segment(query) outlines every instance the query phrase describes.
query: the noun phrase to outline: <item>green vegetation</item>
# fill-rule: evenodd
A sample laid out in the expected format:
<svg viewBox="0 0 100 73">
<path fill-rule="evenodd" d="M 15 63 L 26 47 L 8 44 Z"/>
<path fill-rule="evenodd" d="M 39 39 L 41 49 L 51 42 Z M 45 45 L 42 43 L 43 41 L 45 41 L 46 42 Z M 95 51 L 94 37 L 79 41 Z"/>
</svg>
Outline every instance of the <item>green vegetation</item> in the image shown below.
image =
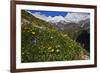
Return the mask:
<svg viewBox="0 0 100 73">
<path fill-rule="evenodd" d="M 59 31 L 53 26 L 49 23 L 39 19 L 33 16 L 27 12 L 23 10 L 21 12 L 22 21 L 23 25 L 22 23 L 21 36 L 21 62 L 37 62 L 54 61 L 61 61 L 68 60 L 66 61 L 71 60 L 81 60 L 86 58 L 82 58 L 85 56 L 83 55 L 88 55 L 88 53 L 81 47 L 79 43 L 77 43 L 69 37 L 66 33 Z M 26 22 L 27 20 L 27 24 Z"/>
</svg>

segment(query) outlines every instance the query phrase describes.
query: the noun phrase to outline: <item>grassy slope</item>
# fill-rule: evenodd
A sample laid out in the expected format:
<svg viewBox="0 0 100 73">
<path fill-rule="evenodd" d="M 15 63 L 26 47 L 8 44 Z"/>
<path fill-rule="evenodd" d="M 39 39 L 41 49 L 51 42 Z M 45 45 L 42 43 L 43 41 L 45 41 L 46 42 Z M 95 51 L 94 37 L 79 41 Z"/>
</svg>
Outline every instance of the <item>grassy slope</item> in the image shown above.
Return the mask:
<svg viewBox="0 0 100 73">
<path fill-rule="evenodd" d="M 68 37 L 68 35 L 63 32 L 58 31 L 58 30 L 49 23 L 46 22 L 35 17 L 23 10 L 21 12 L 22 16 L 21 14 L 22 19 L 25 19 L 31 23 L 29 23 L 25 25 L 21 25 L 23 26 L 22 31 L 21 38 L 22 36 L 21 47 L 22 52 L 21 50 L 22 59 L 21 57 L 22 62 L 32 62 L 49 61 L 54 61 L 71 60 L 80 60 L 84 59 L 83 56 L 88 54 L 87 53 L 80 45 L 80 44 L 77 43 Z"/>
</svg>

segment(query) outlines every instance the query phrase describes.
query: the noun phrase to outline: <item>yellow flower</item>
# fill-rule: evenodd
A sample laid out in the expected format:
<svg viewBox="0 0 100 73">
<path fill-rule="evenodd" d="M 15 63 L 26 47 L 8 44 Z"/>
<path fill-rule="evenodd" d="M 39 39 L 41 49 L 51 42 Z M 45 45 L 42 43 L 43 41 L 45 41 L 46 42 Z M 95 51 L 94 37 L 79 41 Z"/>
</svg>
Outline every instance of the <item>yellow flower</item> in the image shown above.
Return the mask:
<svg viewBox="0 0 100 73">
<path fill-rule="evenodd" d="M 51 52 L 54 52 L 54 49 L 52 49 Z"/>
<path fill-rule="evenodd" d="M 35 32 L 32 32 L 32 34 L 35 34 Z"/>
<path fill-rule="evenodd" d="M 49 49 L 53 48 L 51 47 L 47 48 Z"/>
<path fill-rule="evenodd" d="M 54 52 L 54 49 L 49 48 L 48 51 L 49 52 Z"/>
<path fill-rule="evenodd" d="M 51 35 L 51 40 L 53 38 Z"/>
<path fill-rule="evenodd" d="M 59 48 L 58 50 L 57 48 L 56 52 L 60 52 Z"/>
</svg>

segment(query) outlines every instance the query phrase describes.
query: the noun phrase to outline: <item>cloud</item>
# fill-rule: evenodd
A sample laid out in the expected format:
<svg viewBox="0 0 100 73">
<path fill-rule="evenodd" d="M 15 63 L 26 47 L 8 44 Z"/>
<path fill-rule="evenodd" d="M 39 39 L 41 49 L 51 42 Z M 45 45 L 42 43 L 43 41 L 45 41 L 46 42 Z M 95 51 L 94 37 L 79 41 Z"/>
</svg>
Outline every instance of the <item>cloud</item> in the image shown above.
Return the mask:
<svg viewBox="0 0 100 73">
<path fill-rule="evenodd" d="M 34 12 L 36 13 L 31 14 L 38 18 L 43 20 L 47 20 L 48 18 L 47 19 L 46 15 L 44 15 L 39 12 Z"/>
<path fill-rule="evenodd" d="M 86 13 L 78 13 L 74 12 L 73 14 L 73 12 L 69 12 L 65 17 L 66 20 L 69 21 L 76 22 L 77 23 L 82 20 L 89 19 L 90 17 L 90 15 Z"/>
</svg>

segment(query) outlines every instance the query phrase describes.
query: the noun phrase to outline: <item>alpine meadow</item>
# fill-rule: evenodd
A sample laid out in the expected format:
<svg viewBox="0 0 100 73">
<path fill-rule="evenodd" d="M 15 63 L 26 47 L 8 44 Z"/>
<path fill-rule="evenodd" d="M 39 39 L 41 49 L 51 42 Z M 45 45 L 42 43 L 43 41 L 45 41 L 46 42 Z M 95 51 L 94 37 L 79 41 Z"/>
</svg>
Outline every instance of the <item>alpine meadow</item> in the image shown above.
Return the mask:
<svg viewBox="0 0 100 73">
<path fill-rule="evenodd" d="M 90 59 L 90 18 L 89 13 L 70 12 L 50 11 L 32 10 L 31 10 L 21 10 L 21 61 L 22 63 L 35 62 L 41 62 L 58 61 L 67 61 L 82 60 L 86 60 Z"/>
</svg>

